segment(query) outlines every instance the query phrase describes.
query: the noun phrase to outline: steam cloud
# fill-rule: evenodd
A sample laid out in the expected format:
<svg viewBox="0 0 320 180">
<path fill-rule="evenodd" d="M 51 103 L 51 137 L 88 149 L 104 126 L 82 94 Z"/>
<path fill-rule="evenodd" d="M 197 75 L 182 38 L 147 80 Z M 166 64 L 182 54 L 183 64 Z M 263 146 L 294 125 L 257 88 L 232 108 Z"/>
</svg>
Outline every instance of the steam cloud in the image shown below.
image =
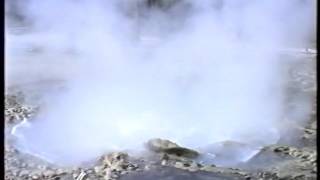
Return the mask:
<svg viewBox="0 0 320 180">
<path fill-rule="evenodd" d="M 282 48 L 303 45 L 314 35 L 314 1 L 285 0 L 279 1 L 274 0 L 212 1 L 207 0 L 189 1 L 178 1 L 167 9 L 145 7 L 141 1 L 63 0 L 29 0 L 22 11 L 26 21 L 32 24 L 30 32 L 19 35 L 6 33 L 7 53 L 7 81 L 12 84 L 16 83 L 58 79 L 64 80 L 65 90 L 50 93 L 44 97 L 45 103 L 37 117 L 28 124 L 21 125 L 15 129 L 15 134 L 20 137 L 18 143 L 29 151 L 43 155 L 55 161 L 68 164 L 77 163 L 93 158 L 107 151 L 134 149 L 141 149 L 144 142 L 155 137 L 166 138 L 188 147 L 197 149 L 219 141 L 232 140 L 247 143 L 258 147 L 275 143 L 280 139 L 280 124 L 285 115 L 285 87 L 286 77 L 282 71 L 285 64 L 276 51 Z M 40 47 L 42 51 L 36 55 L 18 55 L 19 49 L 25 44 Z"/>
</svg>

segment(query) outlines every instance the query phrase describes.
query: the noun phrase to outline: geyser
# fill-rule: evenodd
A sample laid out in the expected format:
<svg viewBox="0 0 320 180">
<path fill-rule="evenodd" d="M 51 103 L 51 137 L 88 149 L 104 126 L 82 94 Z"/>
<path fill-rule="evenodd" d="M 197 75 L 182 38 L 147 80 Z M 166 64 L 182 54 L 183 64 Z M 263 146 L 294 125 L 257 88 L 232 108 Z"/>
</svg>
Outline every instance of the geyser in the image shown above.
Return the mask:
<svg viewBox="0 0 320 180">
<path fill-rule="evenodd" d="M 47 94 L 42 97 L 44 104 L 38 115 L 27 124 L 20 124 L 15 127 L 13 133 L 17 137 L 17 146 L 25 151 L 42 156 L 47 159 L 65 165 L 74 164 L 89 160 L 109 151 L 122 150 L 142 150 L 144 142 L 152 138 L 164 138 L 197 150 L 209 148 L 212 143 L 228 140 L 244 143 L 254 147 L 250 154 L 262 146 L 277 143 L 280 137 L 281 120 L 285 117 L 286 77 L 283 68 L 286 64 L 276 51 L 281 48 L 305 44 L 313 29 L 314 1 L 283 0 L 251 1 L 176 1 L 160 9 L 158 3 L 150 6 L 143 1 L 61 0 L 30 0 L 21 11 L 27 21 L 33 22 L 28 33 L 17 35 L 9 33 L 6 35 L 8 56 L 7 61 L 9 83 L 25 81 L 24 76 L 29 81 L 60 79 L 64 81 L 65 89 Z M 23 43 L 41 47 L 41 51 L 34 55 L 17 54 Z M 302 117 L 306 117 L 308 111 L 308 106 L 297 114 Z"/>
</svg>

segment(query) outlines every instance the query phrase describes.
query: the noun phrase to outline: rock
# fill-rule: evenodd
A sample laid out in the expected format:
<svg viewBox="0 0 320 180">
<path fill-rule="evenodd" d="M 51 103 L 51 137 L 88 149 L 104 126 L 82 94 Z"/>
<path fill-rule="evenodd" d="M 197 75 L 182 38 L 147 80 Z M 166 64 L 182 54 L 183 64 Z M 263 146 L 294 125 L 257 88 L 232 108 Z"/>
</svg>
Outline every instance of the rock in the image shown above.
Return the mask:
<svg viewBox="0 0 320 180">
<path fill-rule="evenodd" d="M 173 148 L 178 148 L 179 146 L 175 143 L 172 142 L 168 140 L 165 140 L 157 138 L 158 139 L 152 139 L 147 142 L 147 147 L 151 150 L 155 152 L 163 152 L 168 149 Z"/>
<path fill-rule="evenodd" d="M 50 177 L 54 175 L 56 173 L 52 170 L 45 170 L 44 172 L 43 170 L 43 174 L 42 172 L 43 176 L 48 177 Z"/>
<path fill-rule="evenodd" d="M 190 171 L 191 172 L 195 172 L 200 170 L 201 169 L 199 165 L 198 167 L 198 164 L 194 162 L 193 163 L 181 162 L 176 162 L 174 166 L 176 168 Z"/>
<path fill-rule="evenodd" d="M 180 162 L 176 162 L 174 166 L 175 167 L 181 169 L 185 169 L 184 163 Z"/>
<path fill-rule="evenodd" d="M 77 173 L 73 173 L 72 176 L 75 180 L 76 179 L 78 175 Z"/>
<path fill-rule="evenodd" d="M 98 174 L 101 173 L 102 169 L 103 170 L 102 166 L 98 166 L 94 167 L 94 172 Z"/>
<path fill-rule="evenodd" d="M 147 148 L 152 151 L 158 153 L 165 153 L 173 155 L 185 157 L 190 158 L 195 158 L 199 156 L 199 154 L 197 151 L 190 149 L 182 147 L 181 147 L 175 143 L 171 142 L 172 141 L 156 138 L 158 139 L 152 139 L 147 142 Z"/>
<path fill-rule="evenodd" d="M 29 175 L 30 172 L 27 170 L 21 170 L 19 174 L 19 176 L 25 176 Z"/>
<path fill-rule="evenodd" d="M 148 165 L 147 164 L 144 168 L 144 170 L 148 171 L 149 169 L 150 171 L 150 166 Z"/>
<path fill-rule="evenodd" d="M 200 166 L 198 166 L 198 164 L 194 162 L 190 164 L 184 164 L 186 167 L 186 165 L 189 166 L 188 169 L 190 172 L 195 172 L 200 170 Z"/>
<path fill-rule="evenodd" d="M 137 164 L 129 163 L 128 162 L 127 169 L 127 170 L 132 171 L 132 170 L 136 170 L 138 167 L 138 165 Z"/>
<path fill-rule="evenodd" d="M 128 160 L 128 154 L 120 152 L 114 152 L 102 157 L 102 160 L 103 164 L 104 164 L 111 167 L 112 166 L 119 165 L 123 163 L 126 163 Z"/>
<path fill-rule="evenodd" d="M 167 164 L 167 160 L 162 160 L 161 163 L 162 166 L 165 166 Z"/>
<path fill-rule="evenodd" d="M 127 174 L 128 172 L 136 170 L 138 167 L 138 165 L 133 163 L 129 162 L 129 156 L 127 153 L 119 152 L 114 152 L 108 154 L 101 157 L 101 164 L 97 166 L 94 167 L 94 172 L 98 175 L 100 175 L 104 177 L 104 179 L 109 180 L 119 179 L 120 175 Z"/>
<path fill-rule="evenodd" d="M 11 124 L 17 124 L 27 119 L 30 119 L 37 111 L 38 107 L 35 107 L 24 104 L 25 103 L 23 98 L 18 96 L 21 96 L 25 96 L 23 95 L 16 96 L 18 95 L 6 95 L 5 98 L 5 119 L 6 123 Z"/>
<path fill-rule="evenodd" d="M 34 180 L 36 180 L 40 178 L 38 175 L 33 175 L 31 178 Z"/>
<path fill-rule="evenodd" d="M 79 175 L 78 174 L 76 180 L 83 180 L 85 176 L 86 177 L 87 176 L 87 172 L 86 174 L 83 170 Z"/>
<path fill-rule="evenodd" d="M 187 148 L 179 147 L 175 147 L 173 148 L 169 148 L 164 151 L 165 153 L 172 154 L 179 156 L 181 156 L 189 158 L 196 158 L 199 154 L 198 152 Z"/>
<path fill-rule="evenodd" d="M 128 173 L 129 172 L 125 171 L 123 171 L 119 174 L 124 175 Z"/>
</svg>

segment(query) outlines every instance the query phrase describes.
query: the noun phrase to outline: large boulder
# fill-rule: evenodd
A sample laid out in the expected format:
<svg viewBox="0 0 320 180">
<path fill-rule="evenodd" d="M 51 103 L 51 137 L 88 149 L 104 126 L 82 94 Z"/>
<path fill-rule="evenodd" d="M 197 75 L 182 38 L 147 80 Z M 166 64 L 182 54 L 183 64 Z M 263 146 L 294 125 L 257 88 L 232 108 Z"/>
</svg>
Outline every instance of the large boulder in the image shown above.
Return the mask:
<svg viewBox="0 0 320 180">
<path fill-rule="evenodd" d="M 146 145 L 148 149 L 154 152 L 159 153 L 164 153 L 166 154 L 179 156 L 189 158 L 195 158 L 199 156 L 199 154 L 197 151 L 187 148 L 182 147 L 177 144 L 165 139 L 155 138 L 157 139 L 152 139 L 148 141 Z"/>
</svg>

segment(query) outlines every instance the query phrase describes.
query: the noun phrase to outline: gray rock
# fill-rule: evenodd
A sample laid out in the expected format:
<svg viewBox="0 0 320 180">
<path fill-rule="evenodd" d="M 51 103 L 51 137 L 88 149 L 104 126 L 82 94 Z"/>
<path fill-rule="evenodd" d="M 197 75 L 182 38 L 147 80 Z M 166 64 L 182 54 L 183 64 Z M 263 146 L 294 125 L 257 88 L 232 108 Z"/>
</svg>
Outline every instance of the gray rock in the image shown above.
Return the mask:
<svg viewBox="0 0 320 180">
<path fill-rule="evenodd" d="M 165 153 L 178 156 L 190 158 L 195 158 L 199 156 L 199 154 L 197 151 L 179 146 L 179 145 L 168 140 L 161 139 L 157 138 L 158 139 L 152 139 L 147 142 L 147 148 L 152 151 L 158 153 Z"/>
</svg>

